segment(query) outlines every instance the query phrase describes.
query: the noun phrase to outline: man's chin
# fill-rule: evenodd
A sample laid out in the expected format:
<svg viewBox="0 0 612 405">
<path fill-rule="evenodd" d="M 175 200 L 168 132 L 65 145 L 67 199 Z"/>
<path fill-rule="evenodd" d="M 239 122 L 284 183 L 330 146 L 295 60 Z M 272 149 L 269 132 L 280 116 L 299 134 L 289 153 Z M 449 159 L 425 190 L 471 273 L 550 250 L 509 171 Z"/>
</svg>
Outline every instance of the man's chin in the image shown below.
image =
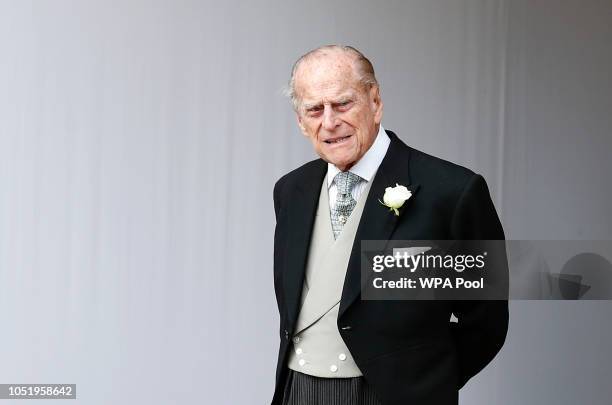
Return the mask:
<svg viewBox="0 0 612 405">
<path fill-rule="evenodd" d="M 347 170 L 355 164 L 357 160 L 349 156 L 340 156 L 336 155 L 324 154 L 319 153 L 319 156 L 325 161 L 334 165 L 338 168 L 343 171 Z"/>
<path fill-rule="evenodd" d="M 345 171 L 351 168 L 354 164 L 355 163 L 349 160 L 334 160 L 336 161 L 330 163 L 334 164 L 339 170 L 344 171 Z"/>
</svg>

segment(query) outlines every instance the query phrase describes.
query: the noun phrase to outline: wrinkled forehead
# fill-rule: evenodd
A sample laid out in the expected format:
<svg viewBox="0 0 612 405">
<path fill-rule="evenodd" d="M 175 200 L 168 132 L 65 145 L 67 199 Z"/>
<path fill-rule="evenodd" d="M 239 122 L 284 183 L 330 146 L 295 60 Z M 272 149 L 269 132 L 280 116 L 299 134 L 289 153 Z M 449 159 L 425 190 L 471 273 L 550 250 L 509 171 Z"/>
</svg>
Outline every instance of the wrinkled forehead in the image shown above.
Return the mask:
<svg viewBox="0 0 612 405">
<path fill-rule="evenodd" d="M 331 55 L 314 55 L 303 61 L 299 66 L 295 73 L 295 87 L 297 95 L 300 99 L 317 99 L 338 96 L 348 92 L 358 92 L 361 88 L 356 69 L 356 65 L 353 58 L 342 54 L 333 54 Z"/>
</svg>

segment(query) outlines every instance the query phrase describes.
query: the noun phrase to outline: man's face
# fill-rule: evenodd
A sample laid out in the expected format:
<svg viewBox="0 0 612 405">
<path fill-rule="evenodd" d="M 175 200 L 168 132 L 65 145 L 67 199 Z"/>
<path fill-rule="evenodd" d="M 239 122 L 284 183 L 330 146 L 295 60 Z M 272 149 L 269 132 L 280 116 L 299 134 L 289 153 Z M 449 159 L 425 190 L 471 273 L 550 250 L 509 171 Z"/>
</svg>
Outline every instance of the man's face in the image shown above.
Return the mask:
<svg viewBox="0 0 612 405">
<path fill-rule="evenodd" d="M 295 86 L 298 99 L 300 100 L 297 113 L 298 123 L 304 135 L 310 139 L 315 150 L 322 159 L 333 164 L 343 171 L 348 170 L 362 157 L 374 142 L 382 116 L 382 103 L 377 86 L 367 89 L 359 81 L 351 56 L 339 53 L 323 56 L 316 56 L 308 60 L 303 61 L 295 75 Z"/>
</svg>

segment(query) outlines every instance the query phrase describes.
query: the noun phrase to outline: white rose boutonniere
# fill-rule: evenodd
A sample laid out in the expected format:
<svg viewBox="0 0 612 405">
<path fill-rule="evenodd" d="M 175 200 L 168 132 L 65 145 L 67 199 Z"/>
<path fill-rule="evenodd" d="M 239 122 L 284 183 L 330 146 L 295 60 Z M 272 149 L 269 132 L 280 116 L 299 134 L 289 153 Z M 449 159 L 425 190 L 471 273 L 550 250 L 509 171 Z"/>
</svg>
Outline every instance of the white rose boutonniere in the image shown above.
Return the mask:
<svg viewBox="0 0 612 405">
<path fill-rule="evenodd" d="M 396 216 L 399 216 L 399 210 L 408 199 L 412 196 L 412 192 L 402 185 L 396 183 L 396 187 L 387 187 L 383 197 L 383 201 L 378 200 L 385 206 L 395 213 Z"/>
</svg>

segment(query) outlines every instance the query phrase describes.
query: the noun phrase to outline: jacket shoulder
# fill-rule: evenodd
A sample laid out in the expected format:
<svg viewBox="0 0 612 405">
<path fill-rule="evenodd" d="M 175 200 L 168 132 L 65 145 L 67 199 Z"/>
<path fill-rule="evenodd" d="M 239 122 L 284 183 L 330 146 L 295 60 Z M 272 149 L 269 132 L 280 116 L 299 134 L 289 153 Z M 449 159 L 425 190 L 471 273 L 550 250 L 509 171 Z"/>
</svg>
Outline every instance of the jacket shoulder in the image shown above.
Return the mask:
<svg viewBox="0 0 612 405">
<path fill-rule="evenodd" d="M 470 169 L 460 165 L 438 157 L 436 157 L 414 148 L 408 147 L 410 150 L 410 164 L 409 164 L 412 181 L 425 185 L 441 199 L 446 202 L 457 201 L 464 190 L 474 179 L 480 176 Z"/>
<path fill-rule="evenodd" d="M 306 163 L 280 177 L 275 183 L 273 191 L 273 196 L 275 211 L 277 218 L 282 205 L 282 201 L 285 201 L 288 197 L 295 189 L 297 185 L 302 184 L 315 173 L 317 173 L 324 169 L 327 164 L 326 162 L 319 158 Z"/>
<path fill-rule="evenodd" d="M 410 174 L 411 182 L 434 185 L 441 191 L 444 189 L 459 187 L 466 184 L 475 174 L 472 170 L 452 162 L 429 154 L 413 147 L 409 146 L 400 139 L 393 131 L 386 130 L 396 148 L 396 156 L 401 159 L 406 159 L 408 162 L 408 169 Z"/>
<path fill-rule="evenodd" d="M 276 182 L 274 186 L 274 195 L 277 196 L 285 192 L 293 189 L 296 185 L 301 183 L 314 171 L 316 171 L 326 164 L 328 164 L 320 158 L 308 162 L 280 177 Z"/>
</svg>

